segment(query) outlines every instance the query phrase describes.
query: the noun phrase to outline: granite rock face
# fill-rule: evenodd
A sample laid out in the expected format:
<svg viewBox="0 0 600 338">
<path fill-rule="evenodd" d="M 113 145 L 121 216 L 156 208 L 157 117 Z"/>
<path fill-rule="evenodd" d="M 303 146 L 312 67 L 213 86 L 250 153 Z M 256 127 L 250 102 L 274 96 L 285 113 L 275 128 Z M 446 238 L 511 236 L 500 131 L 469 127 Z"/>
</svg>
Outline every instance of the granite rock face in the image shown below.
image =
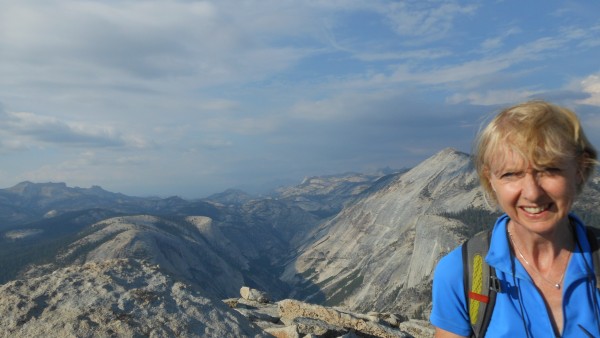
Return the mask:
<svg viewBox="0 0 600 338">
<path fill-rule="evenodd" d="M 469 155 L 450 149 L 446 149 L 409 171 L 363 194 L 360 199 L 345 208 L 331 220 L 322 224 L 315 230 L 303 251 L 286 266 L 282 279 L 296 286 L 291 297 L 325 305 L 338 305 L 362 312 L 371 310 L 397 312 L 413 317 L 427 317 L 430 304 L 430 291 L 432 272 L 439 258 L 465 240 L 456 230 L 465 226 L 462 222 L 445 217 L 444 213 L 460 211 L 469 208 L 484 208 L 483 201 L 477 177 L 470 164 Z"/>
<path fill-rule="evenodd" d="M 359 195 L 369 188 L 379 179 L 389 173 L 363 174 L 351 173 L 340 175 L 322 176 L 306 177 L 299 185 L 288 187 L 282 187 L 277 190 L 277 198 L 308 211 L 325 216 L 331 216 L 338 212 L 343 208 L 345 204 L 353 200 Z"/>
<path fill-rule="evenodd" d="M 27 280 L 16 280 L 0 286 L 0 337 L 268 337 L 269 335 L 221 302 L 205 296 L 202 291 L 187 286 L 162 273 L 157 266 L 134 260 L 109 260 L 64 268 L 47 275 Z"/>
</svg>

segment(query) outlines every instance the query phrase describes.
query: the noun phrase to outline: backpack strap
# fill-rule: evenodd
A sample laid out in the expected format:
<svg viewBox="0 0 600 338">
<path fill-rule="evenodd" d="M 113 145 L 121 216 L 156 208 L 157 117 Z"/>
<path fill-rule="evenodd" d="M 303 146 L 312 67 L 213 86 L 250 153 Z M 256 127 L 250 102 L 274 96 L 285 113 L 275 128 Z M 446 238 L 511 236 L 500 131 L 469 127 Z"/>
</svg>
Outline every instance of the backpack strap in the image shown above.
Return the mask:
<svg viewBox="0 0 600 338">
<path fill-rule="evenodd" d="M 489 249 L 491 234 L 491 229 L 477 234 L 462 245 L 463 271 L 465 298 L 467 302 L 468 310 L 470 321 L 473 331 L 473 337 L 484 337 L 486 331 L 490 321 L 494 306 L 497 292 L 501 292 L 500 284 L 495 273 L 495 269 L 491 267 L 485 262 L 485 258 Z"/>
<path fill-rule="evenodd" d="M 600 233 L 600 229 L 590 226 L 586 226 L 587 238 L 590 245 L 593 260 L 593 264 L 594 272 L 596 280 L 596 287 L 600 289 L 600 247 L 599 243 Z"/>
</svg>

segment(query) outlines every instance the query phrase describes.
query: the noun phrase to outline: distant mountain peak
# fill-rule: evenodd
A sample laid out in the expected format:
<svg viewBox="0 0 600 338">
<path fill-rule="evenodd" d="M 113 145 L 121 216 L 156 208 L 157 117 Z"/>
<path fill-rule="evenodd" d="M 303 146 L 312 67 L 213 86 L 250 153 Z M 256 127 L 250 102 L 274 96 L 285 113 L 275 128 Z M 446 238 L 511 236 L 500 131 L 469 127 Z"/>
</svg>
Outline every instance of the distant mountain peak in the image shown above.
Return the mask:
<svg viewBox="0 0 600 338">
<path fill-rule="evenodd" d="M 441 151 L 435 154 L 429 158 L 425 160 L 409 171 L 414 172 L 429 171 L 433 168 L 438 168 L 441 170 L 443 168 L 467 165 L 467 166 L 471 166 L 470 159 L 470 155 L 466 153 L 457 150 L 453 148 L 446 148 Z"/>
<path fill-rule="evenodd" d="M 27 189 L 29 189 L 33 187 L 56 187 L 67 188 L 66 183 L 61 182 L 55 183 L 54 182 L 36 183 L 29 181 L 23 181 L 8 189 L 9 190 L 21 191 Z"/>
<path fill-rule="evenodd" d="M 469 157 L 469 154 L 466 153 L 458 150 L 452 147 L 448 147 L 440 151 L 431 158 L 437 157 L 456 156 L 465 157 Z"/>
<path fill-rule="evenodd" d="M 109 192 L 98 185 L 94 185 L 89 188 L 71 187 L 67 186 L 66 182 L 50 182 L 36 183 L 29 181 L 24 181 L 19 183 L 12 187 L 3 190 L 18 194 L 31 193 L 35 193 L 41 191 L 45 189 L 62 190 L 69 190 L 73 191 L 86 192 L 98 193 L 107 194 L 105 193 L 115 194 Z"/>
<path fill-rule="evenodd" d="M 240 189 L 231 188 L 219 193 L 214 194 L 205 199 L 212 201 L 224 204 L 243 204 L 253 199 L 253 196 Z"/>
</svg>

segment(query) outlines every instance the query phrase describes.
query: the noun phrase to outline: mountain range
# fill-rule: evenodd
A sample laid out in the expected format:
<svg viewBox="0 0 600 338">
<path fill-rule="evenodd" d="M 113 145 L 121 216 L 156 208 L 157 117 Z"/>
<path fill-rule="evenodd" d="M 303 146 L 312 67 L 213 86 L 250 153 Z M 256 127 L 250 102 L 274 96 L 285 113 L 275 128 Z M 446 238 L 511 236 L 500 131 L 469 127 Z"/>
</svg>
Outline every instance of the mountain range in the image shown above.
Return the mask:
<svg viewBox="0 0 600 338">
<path fill-rule="evenodd" d="M 185 200 L 177 197 L 163 198 L 143 198 L 108 192 L 97 186 L 90 188 L 72 188 L 63 183 L 38 183 L 24 182 L 0 191 L 0 283 L 16 280 L 35 280 L 70 266 L 80 266 L 118 259 L 131 259 L 159 267 L 161 272 L 175 280 L 198 289 L 211 299 L 223 299 L 237 296 L 242 286 L 266 290 L 276 299 L 292 298 L 327 306 L 336 306 L 365 313 L 371 311 L 398 313 L 407 318 L 425 319 L 431 308 L 430 291 L 433 269 L 440 258 L 475 232 L 492 225 L 498 213 L 486 203 L 468 155 L 452 149 L 444 149 L 412 169 L 367 175 L 356 173 L 307 178 L 297 186 L 283 187 L 267 196 L 253 196 L 238 190 L 229 190 L 200 200 Z M 598 217 L 594 210 L 600 200 L 600 179 L 596 174 L 574 207 L 588 223 L 596 224 Z"/>
</svg>

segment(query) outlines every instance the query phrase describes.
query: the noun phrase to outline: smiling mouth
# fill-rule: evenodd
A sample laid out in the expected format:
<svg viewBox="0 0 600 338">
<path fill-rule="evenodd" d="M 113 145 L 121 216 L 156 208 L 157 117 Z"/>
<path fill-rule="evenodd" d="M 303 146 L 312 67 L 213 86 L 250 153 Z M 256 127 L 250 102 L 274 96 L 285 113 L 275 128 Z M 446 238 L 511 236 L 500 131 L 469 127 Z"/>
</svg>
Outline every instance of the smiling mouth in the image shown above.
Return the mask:
<svg viewBox="0 0 600 338">
<path fill-rule="evenodd" d="M 528 213 L 533 214 L 537 214 L 549 209 L 549 205 L 545 205 L 547 206 L 529 207 L 522 207 L 522 209 Z"/>
</svg>

